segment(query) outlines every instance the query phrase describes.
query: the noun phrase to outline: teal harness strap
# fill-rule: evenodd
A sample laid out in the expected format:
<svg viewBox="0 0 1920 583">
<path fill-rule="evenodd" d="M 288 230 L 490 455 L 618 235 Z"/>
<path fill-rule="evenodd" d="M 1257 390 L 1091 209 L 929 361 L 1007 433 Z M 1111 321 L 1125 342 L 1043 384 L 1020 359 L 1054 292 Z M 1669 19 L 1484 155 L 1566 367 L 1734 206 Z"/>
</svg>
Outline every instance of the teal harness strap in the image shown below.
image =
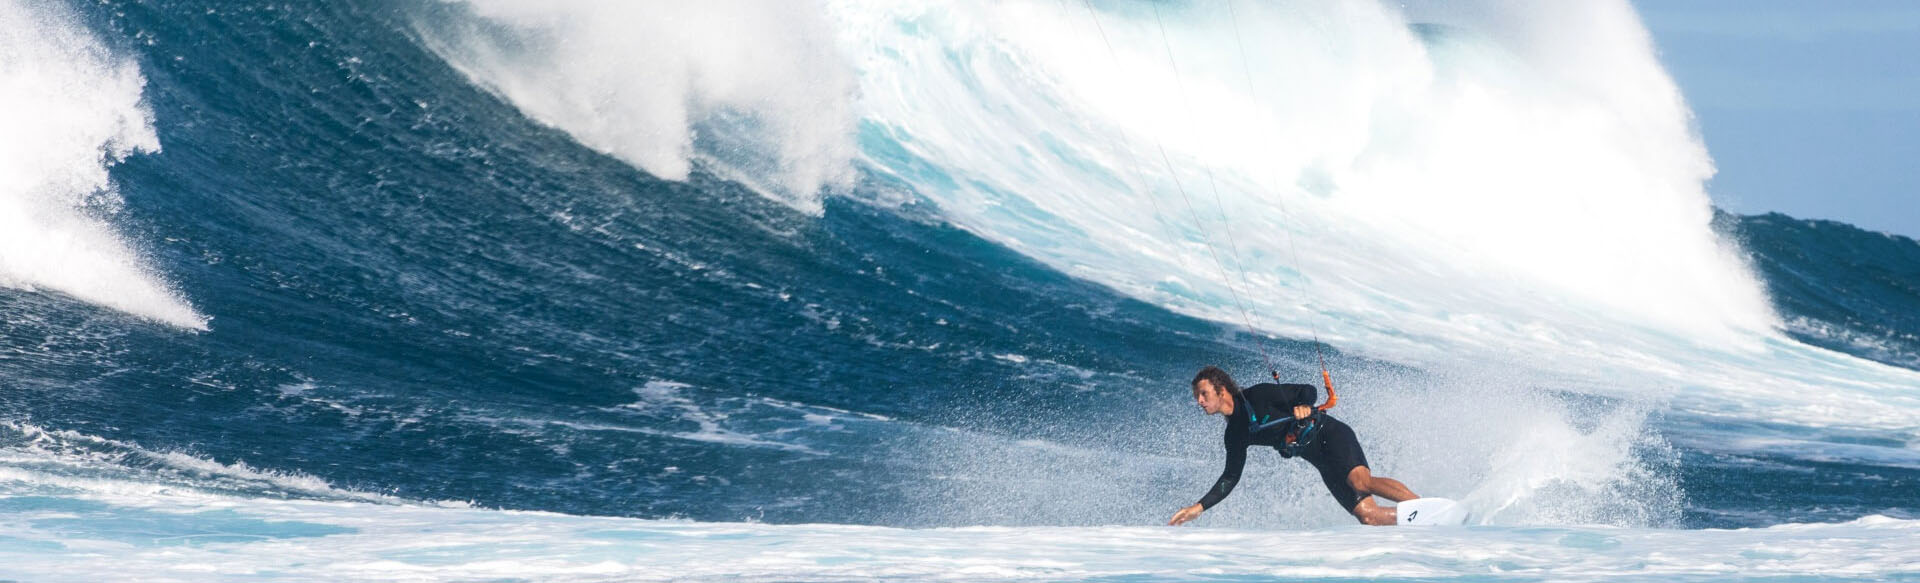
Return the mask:
<svg viewBox="0 0 1920 583">
<path fill-rule="evenodd" d="M 1256 433 L 1293 420 L 1291 417 L 1282 417 L 1275 419 L 1271 417 L 1256 415 L 1250 410 L 1248 411 L 1249 423 L 1249 433 Z"/>
</svg>

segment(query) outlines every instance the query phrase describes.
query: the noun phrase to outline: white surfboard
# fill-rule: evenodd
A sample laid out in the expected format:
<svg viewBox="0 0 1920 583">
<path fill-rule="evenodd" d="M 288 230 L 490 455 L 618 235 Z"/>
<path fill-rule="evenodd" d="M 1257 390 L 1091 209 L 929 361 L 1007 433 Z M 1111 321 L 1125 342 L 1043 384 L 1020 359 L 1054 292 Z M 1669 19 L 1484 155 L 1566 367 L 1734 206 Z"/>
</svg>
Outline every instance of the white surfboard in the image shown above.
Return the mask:
<svg viewBox="0 0 1920 583">
<path fill-rule="evenodd" d="M 1467 508 L 1456 501 L 1445 498 L 1426 497 L 1397 503 L 1396 511 L 1398 524 L 1412 526 L 1453 526 L 1464 525 L 1468 518 Z"/>
</svg>

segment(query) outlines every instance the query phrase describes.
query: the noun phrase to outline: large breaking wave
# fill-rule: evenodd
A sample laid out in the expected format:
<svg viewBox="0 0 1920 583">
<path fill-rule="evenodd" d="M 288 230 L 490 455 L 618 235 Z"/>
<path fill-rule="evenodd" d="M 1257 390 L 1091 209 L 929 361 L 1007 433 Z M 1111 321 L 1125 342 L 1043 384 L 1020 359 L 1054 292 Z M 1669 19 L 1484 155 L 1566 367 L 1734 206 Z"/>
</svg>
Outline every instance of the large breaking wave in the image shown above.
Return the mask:
<svg viewBox="0 0 1920 583">
<path fill-rule="evenodd" d="M 1683 575 L 1768 565 L 1804 539 L 1910 532 L 1920 467 L 1912 279 L 1920 248 L 1910 240 L 1773 217 L 1715 217 L 1702 185 L 1714 168 L 1630 4 L 1389 3 L 735 2 L 634 6 L 579 2 L 339 2 L 316 7 L 172 2 L 0 6 L 0 97 L 13 104 L 1 150 L 0 252 L 0 504 L 0 553 L 49 574 L 67 549 L 106 548 L 161 571 L 184 552 L 234 578 L 261 573 L 368 578 L 392 571 L 480 577 L 526 576 L 523 564 L 482 558 L 519 548 L 557 576 L 651 578 L 643 545 L 698 558 L 718 539 L 805 550 L 787 572 L 812 577 L 909 576 L 974 566 L 982 577 L 1206 574 L 1093 553 L 1081 569 L 987 556 L 971 533 L 1000 533 L 1049 553 L 1103 533 L 1166 550 L 1222 533 L 1168 534 L 1100 525 L 1154 523 L 1193 499 L 1218 469 L 1218 420 L 1194 415 L 1183 384 L 1205 362 L 1257 376 L 1265 349 L 1289 378 L 1314 374 L 1314 338 L 1326 342 L 1343 403 L 1379 472 L 1469 503 L 1485 528 L 1466 538 L 1519 551 L 1392 572 L 1365 554 L 1316 571 L 1237 554 L 1231 573 L 1468 577 L 1551 550 L 1610 573 L 1659 545 L 1743 554 L 1661 564 Z M 1358 539 L 1309 471 L 1262 454 L 1251 478 L 1204 526 L 1320 529 L 1344 544 Z M 830 549 L 835 533 L 945 553 L 932 558 Z M 1878 547 L 1868 575 L 1898 572 L 1908 536 Z M 403 545 L 419 531 L 461 537 L 464 553 Z M 1738 534 L 1644 530 L 1648 527 L 1759 527 L 1809 522 Z M 122 312 L 207 333 L 187 334 L 118 316 Z M 867 524 L 784 528 L 743 522 Z M 512 523 L 524 538 L 485 538 Z"/>
<path fill-rule="evenodd" d="M 1715 171 L 1678 89 L 1660 66 L 1648 34 L 1627 2 L 1521 7 L 1503 3 L 1339 3 L 1283 7 L 1255 4 L 895 3 L 848 0 L 827 4 L 839 43 L 830 42 L 809 10 L 799 34 L 753 34 L 760 17 L 734 18 L 726 5 L 691 19 L 676 12 L 621 13 L 555 8 L 477 11 L 516 30 L 531 27 L 599 51 L 557 69 L 541 58 L 500 58 L 463 68 L 488 87 L 526 76 L 561 75 L 532 96 L 505 91 L 523 110 L 542 112 L 557 90 L 607 103 L 701 104 L 712 91 L 655 81 L 660 65 L 686 69 L 668 78 L 732 79 L 741 66 L 664 56 L 705 50 L 697 43 L 635 61 L 629 28 L 707 22 L 705 39 L 750 38 L 760 66 L 802 73 L 765 89 L 791 97 L 741 107 L 785 125 L 808 118 L 807 131 L 778 133 L 787 166 L 812 165 L 806 176 L 831 176 L 847 154 L 831 136 L 848 110 L 859 115 L 860 160 L 937 205 L 942 218 L 1060 269 L 1184 313 L 1237 323 L 1236 292 L 1259 330 L 1295 337 L 1319 335 L 1342 349 L 1432 368 L 1460 368 L 1470 384 L 1549 384 L 1763 418 L 1914 429 L 1913 374 L 1790 341 L 1739 247 L 1716 233 L 1704 183 Z M 590 113 L 551 122 L 594 145 L 601 133 L 658 135 L 654 117 Z M 1830 387 L 1836 408 L 1793 398 L 1806 386 Z M 859 96 L 837 88 L 844 65 L 858 68 Z M 783 201 L 818 181 L 788 181 Z M 472 61 L 465 51 L 446 49 L 456 64 Z"/>
</svg>

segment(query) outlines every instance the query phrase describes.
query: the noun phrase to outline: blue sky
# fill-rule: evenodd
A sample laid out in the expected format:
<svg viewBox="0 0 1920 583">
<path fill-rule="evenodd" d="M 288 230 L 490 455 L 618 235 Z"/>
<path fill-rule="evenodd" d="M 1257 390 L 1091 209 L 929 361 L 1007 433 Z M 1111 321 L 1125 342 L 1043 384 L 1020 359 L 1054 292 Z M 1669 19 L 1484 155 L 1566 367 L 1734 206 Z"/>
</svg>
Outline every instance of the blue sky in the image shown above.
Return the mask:
<svg viewBox="0 0 1920 583">
<path fill-rule="evenodd" d="M 1873 230 L 1920 237 L 1920 1 L 1785 2 L 1773 0 L 1635 0 L 1663 61 L 1686 95 L 1719 171 L 1708 187 L 1717 205 L 1744 214 L 1777 211 L 1797 217 L 1839 220 Z"/>
</svg>

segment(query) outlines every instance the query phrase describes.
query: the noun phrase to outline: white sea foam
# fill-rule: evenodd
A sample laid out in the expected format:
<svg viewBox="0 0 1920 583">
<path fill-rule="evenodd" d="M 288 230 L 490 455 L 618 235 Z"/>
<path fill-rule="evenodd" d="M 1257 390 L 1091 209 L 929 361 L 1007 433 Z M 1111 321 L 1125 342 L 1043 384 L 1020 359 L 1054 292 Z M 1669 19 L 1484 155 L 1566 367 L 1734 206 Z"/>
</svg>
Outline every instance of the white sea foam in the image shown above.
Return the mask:
<svg viewBox="0 0 1920 583">
<path fill-rule="evenodd" d="M 1171 528 L 1146 525 L 909 529 L 848 525 L 781 525 L 594 517 L 423 504 L 333 490 L 323 485 L 231 465 L 156 456 L 120 442 L 10 422 L 0 459 L 0 578 L 40 581 L 111 581 L 132 572 L 149 581 L 390 581 L 532 579 L 555 581 L 964 579 L 1077 580 L 1112 578 L 1171 580 L 1236 578 L 1486 580 L 1490 575 L 1523 579 L 1689 581 L 1741 576 L 1818 576 L 1826 580 L 1886 580 L 1920 574 L 1920 522 L 1873 516 L 1839 524 L 1793 524 L 1750 530 L 1669 530 L 1588 526 L 1492 526 L 1386 529 L 1348 525 L 1292 529 L 1279 545 L 1272 529 L 1219 528 L 1217 516 L 1204 516 L 1200 527 Z M 1081 457 L 1086 451 L 1028 440 L 1021 446 Z M 287 485 L 308 490 L 303 496 L 260 496 Z M 650 390 L 675 393 L 687 387 L 659 381 Z M 167 462 L 159 471 L 139 470 L 152 456 Z M 1498 521 L 1501 512 L 1483 513 L 1477 522 Z M 236 490 L 230 477 L 253 484 Z"/>
<path fill-rule="evenodd" d="M 773 197 L 807 212 L 820 212 L 820 189 L 851 179 L 854 72 L 837 48 L 817 3 L 726 0 L 696 2 L 628 3 L 575 0 L 531 3 L 508 0 L 461 0 L 480 22 L 425 22 L 419 27 L 433 49 L 476 82 L 500 94 L 532 118 L 565 131 L 582 143 L 667 179 L 686 180 L 696 158 L 705 158 Z M 702 137 L 716 139 L 712 148 L 699 148 Z"/>
<path fill-rule="evenodd" d="M 115 55 L 55 2 L 0 2 L 0 224 L 0 287 L 54 290 L 91 303 L 183 328 L 205 330 L 208 322 L 142 260 L 141 255 L 115 232 L 108 220 L 119 210 L 120 200 L 108 176 L 108 167 L 132 155 L 159 150 L 149 109 L 141 102 L 144 79 L 133 61 Z"/>
<path fill-rule="evenodd" d="M 0 422 L 0 456 L 0 480 L 15 480 L 18 488 L 39 487 L 101 491 L 111 490 L 127 496 L 125 504 L 142 497 L 178 490 L 218 491 L 395 504 L 398 500 L 382 494 L 342 490 L 315 476 L 252 467 L 243 461 L 223 463 L 179 452 L 151 450 L 132 444 L 71 431 L 45 429 L 32 424 L 9 421 Z"/>
<path fill-rule="evenodd" d="M 78 488 L 8 500 L 8 512 L 0 517 L 0 577 L 39 581 L 110 581 L 134 572 L 147 581 L 381 581 L 538 579 L 543 581 L 766 580 L 1089 580 L 1354 579 L 1619 581 L 1699 581 L 1743 577 L 1887 580 L 1920 574 L 1920 522 L 1872 516 L 1846 523 L 1785 525 L 1762 529 L 1678 531 L 1595 527 L 1553 528 L 1468 527 L 1386 528 L 1347 526 L 1291 532 L 1280 538 L 1268 530 L 1141 526 L 903 529 L 865 526 L 687 522 L 346 502 L 240 499 L 172 492 L 138 497 L 131 506 L 112 489 Z M 14 482 L 0 478 L 0 492 L 20 494 Z"/>
</svg>

